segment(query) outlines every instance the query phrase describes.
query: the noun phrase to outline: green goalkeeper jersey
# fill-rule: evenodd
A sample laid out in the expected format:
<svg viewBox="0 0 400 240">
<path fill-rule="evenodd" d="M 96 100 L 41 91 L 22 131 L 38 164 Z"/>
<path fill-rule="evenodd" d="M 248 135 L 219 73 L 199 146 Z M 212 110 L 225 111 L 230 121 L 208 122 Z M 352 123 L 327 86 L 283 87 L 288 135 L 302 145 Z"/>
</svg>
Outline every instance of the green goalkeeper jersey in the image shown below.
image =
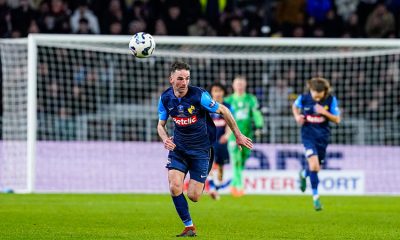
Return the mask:
<svg viewBox="0 0 400 240">
<path fill-rule="evenodd" d="M 246 93 L 238 97 L 238 94 L 233 94 L 225 98 L 225 101 L 230 104 L 233 110 L 233 115 L 241 132 L 246 136 L 252 138 L 253 136 L 253 128 L 262 128 L 264 123 L 262 114 L 258 109 L 258 102 L 256 97 L 251 94 Z M 232 134 L 230 139 L 234 139 L 234 135 Z"/>
</svg>

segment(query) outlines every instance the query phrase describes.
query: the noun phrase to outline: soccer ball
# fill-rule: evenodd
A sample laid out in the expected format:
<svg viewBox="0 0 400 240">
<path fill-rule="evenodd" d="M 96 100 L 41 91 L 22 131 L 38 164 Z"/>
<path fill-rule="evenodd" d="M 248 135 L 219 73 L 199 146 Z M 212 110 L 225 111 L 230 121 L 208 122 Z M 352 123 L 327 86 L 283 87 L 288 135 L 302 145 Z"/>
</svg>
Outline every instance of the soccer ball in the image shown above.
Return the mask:
<svg viewBox="0 0 400 240">
<path fill-rule="evenodd" d="M 155 47 L 155 43 L 154 39 L 150 34 L 142 32 L 137 32 L 139 33 L 134 34 L 131 39 L 129 43 L 129 48 L 134 56 L 138 57 L 139 58 L 145 58 L 149 57 L 153 54 Z"/>
</svg>

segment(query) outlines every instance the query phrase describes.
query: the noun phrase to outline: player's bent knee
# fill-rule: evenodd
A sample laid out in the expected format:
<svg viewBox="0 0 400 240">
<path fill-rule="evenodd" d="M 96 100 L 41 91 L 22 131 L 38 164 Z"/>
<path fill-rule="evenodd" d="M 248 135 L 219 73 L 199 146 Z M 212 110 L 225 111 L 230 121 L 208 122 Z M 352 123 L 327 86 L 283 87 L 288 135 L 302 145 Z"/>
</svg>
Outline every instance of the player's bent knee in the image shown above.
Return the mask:
<svg viewBox="0 0 400 240">
<path fill-rule="evenodd" d="M 182 184 L 175 182 L 170 182 L 169 186 L 170 188 L 170 192 L 172 196 L 178 196 L 183 192 L 182 185 Z"/>
<path fill-rule="evenodd" d="M 320 170 L 319 166 L 317 165 L 319 164 L 310 164 L 310 171 L 317 172 Z"/>
<path fill-rule="evenodd" d="M 196 202 L 198 202 L 201 196 L 201 192 L 199 195 L 199 193 L 191 192 L 192 193 L 188 193 L 188 197 L 191 201 Z"/>
</svg>

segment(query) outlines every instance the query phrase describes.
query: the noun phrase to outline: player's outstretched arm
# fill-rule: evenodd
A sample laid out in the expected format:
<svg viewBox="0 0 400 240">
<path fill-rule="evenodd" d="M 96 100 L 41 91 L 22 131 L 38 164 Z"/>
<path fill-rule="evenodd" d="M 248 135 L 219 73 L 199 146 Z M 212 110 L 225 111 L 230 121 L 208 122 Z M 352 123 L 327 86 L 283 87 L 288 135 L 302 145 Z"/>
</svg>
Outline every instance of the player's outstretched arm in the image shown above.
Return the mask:
<svg viewBox="0 0 400 240">
<path fill-rule="evenodd" d="M 222 104 L 219 104 L 219 106 L 216 112 L 222 115 L 230 128 L 235 136 L 236 137 L 236 141 L 241 151 L 241 146 L 243 146 L 249 149 L 253 149 L 253 144 L 251 139 L 243 135 L 240 131 L 235 120 L 234 119 L 229 109 Z"/>
<path fill-rule="evenodd" d="M 164 147 L 168 150 L 172 151 L 174 150 L 176 146 L 173 141 L 173 137 L 169 137 L 166 129 L 166 125 L 167 121 L 163 120 L 159 120 L 157 127 L 158 133 L 164 144 Z"/>
</svg>

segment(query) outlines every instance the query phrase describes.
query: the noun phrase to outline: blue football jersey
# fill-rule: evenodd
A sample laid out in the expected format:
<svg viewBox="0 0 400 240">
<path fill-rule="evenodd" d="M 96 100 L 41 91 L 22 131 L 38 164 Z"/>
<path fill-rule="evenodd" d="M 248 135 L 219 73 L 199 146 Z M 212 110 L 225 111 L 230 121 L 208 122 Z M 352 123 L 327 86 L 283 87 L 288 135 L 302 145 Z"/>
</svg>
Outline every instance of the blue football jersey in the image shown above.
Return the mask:
<svg viewBox="0 0 400 240">
<path fill-rule="evenodd" d="M 320 102 L 314 101 L 310 93 L 306 93 L 298 97 L 294 103 L 295 106 L 301 110 L 301 114 L 305 115 L 305 122 L 301 129 L 302 139 L 308 139 L 329 138 L 330 134 L 329 120 L 325 117 L 315 112 L 315 108 L 316 104 L 319 104 L 332 114 L 337 116 L 341 114 L 338 107 L 338 102 L 336 97 L 330 95 L 325 99 Z"/>
<path fill-rule="evenodd" d="M 160 120 L 167 120 L 170 115 L 174 123 L 174 142 L 176 145 L 178 150 L 185 151 L 196 149 L 209 149 L 216 140 L 216 131 L 215 126 L 208 112 L 215 113 L 220 105 L 211 98 L 210 94 L 205 90 L 199 87 L 189 86 L 187 94 L 181 98 L 177 98 L 174 94 L 172 86 L 163 92 L 160 98 L 158 107 L 159 117 Z"/>
<path fill-rule="evenodd" d="M 221 136 L 225 134 L 225 131 L 227 123 L 226 122 L 223 116 L 217 113 L 211 113 L 210 115 L 216 127 L 216 136 L 217 142 L 221 137 Z M 221 103 L 224 105 L 232 112 L 232 110 L 231 105 L 225 102 Z"/>
</svg>

